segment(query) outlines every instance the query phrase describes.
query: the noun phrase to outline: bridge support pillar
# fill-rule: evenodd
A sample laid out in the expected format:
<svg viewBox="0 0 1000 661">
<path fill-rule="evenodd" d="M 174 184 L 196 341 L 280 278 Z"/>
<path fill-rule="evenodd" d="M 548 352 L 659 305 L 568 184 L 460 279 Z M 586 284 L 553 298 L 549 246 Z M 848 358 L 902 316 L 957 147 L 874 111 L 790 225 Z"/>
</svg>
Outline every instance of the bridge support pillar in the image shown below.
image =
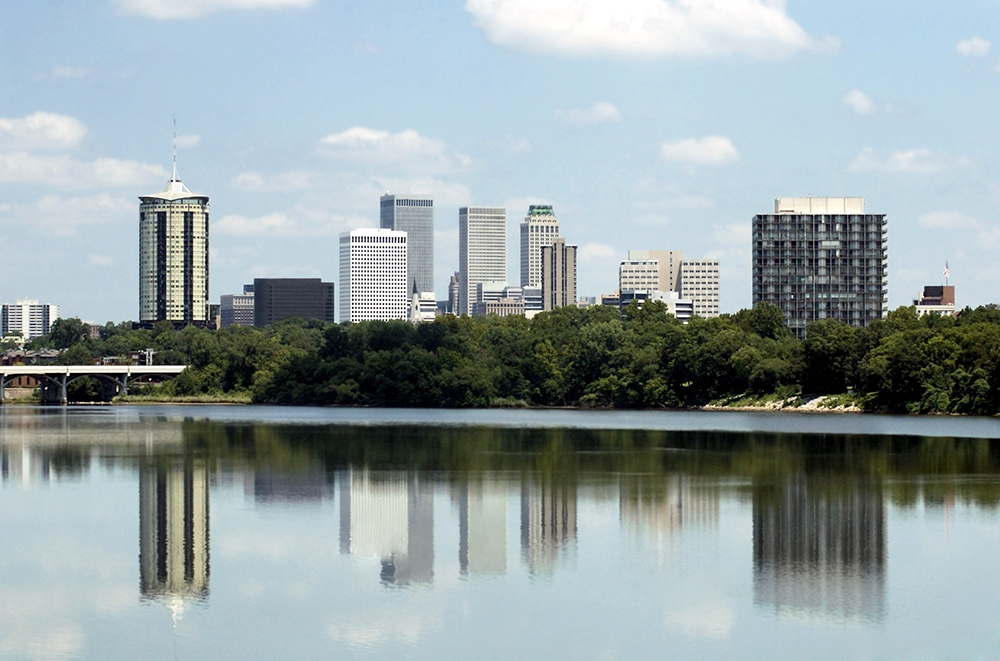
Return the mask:
<svg viewBox="0 0 1000 661">
<path fill-rule="evenodd" d="M 64 373 L 61 375 L 59 383 L 59 403 L 65 406 L 68 402 L 67 381 L 68 375 Z"/>
<path fill-rule="evenodd" d="M 4 404 L 5 398 L 5 375 L 0 374 L 0 405 Z"/>
</svg>

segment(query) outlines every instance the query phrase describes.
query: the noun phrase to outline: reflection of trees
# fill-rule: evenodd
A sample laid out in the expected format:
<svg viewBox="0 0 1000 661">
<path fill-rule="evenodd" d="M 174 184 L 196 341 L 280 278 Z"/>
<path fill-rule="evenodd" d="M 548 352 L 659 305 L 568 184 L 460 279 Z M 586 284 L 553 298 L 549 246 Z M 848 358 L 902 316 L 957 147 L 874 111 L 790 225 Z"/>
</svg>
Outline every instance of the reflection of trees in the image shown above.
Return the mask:
<svg viewBox="0 0 1000 661">
<path fill-rule="evenodd" d="M 779 611 L 788 609 L 842 617 L 881 620 L 884 612 L 886 557 L 885 506 L 881 479 L 864 476 L 831 476 L 820 474 L 793 474 L 780 481 L 755 484 L 753 506 L 754 576 L 754 599 L 756 604 L 770 606 Z"/>
<path fill-rule="evenodd" d="M 885 492 L 896 504 L 909 507 L 923 498 L 948 499 L 994 509 L 1000 504 L 1000 480 L 968 480 L 969 475 L 988 477 L 1000 474 L 1000 446 L 987 440 L 870 436 L 558 429 L 495 429 L 479 427 L 379 427 L 264 425 L 192 422 L 184 423 L 185 446 L 208 456 L 219 465 L 240 465 L 250 470 L 267 470 L 284 473 L 320 473 L 362 466 L 377 470 L 439 471 L 458 487 L 470 474 L 539 472 L 573 485 L 583 478 L 615 489 L 615 474 L 643 474 L 658 478 L 677 473 L 711 480 L 738 478 L 777 480 L 796 473 L 820 470 L 833 475 L 866 474 L 887 479 Z"/>
</svg>

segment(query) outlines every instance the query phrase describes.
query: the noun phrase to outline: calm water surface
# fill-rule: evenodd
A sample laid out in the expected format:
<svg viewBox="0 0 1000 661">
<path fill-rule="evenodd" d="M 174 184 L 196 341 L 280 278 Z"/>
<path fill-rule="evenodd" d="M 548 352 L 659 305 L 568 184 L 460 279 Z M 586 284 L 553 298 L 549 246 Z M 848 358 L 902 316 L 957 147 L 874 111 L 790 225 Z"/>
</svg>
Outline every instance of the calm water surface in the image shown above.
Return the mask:
<svg viewBox="0 0 1000 661">
<path fill-rule="evenodd" d="M 177 407 L 43 408 L 0 406 L 0 659 L 362 659 L 1000 658 L 1000 433 L 1000 420 L 827 415 L 655 412 L 340 410 L 245 407 Z"/>
</svg>

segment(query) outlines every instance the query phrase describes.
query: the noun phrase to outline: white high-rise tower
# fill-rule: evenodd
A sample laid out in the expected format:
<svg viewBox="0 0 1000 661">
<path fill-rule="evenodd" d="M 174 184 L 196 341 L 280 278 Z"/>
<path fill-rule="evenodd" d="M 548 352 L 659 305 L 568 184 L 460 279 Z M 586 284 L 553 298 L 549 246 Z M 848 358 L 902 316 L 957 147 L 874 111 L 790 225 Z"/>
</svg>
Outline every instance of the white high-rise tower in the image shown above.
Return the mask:
<svg viewBox="0 0 1000 661">
<path fill-rule="evenodd" d="M 559 237 L 559 223 L 551 205 L 530 205 L 528 214 L 520 225 L 521 253 L 520 257 L 521 279 L 521 287 L 541 287 L 542 271 L 541 250 L 543 246 L 551 245 L 555 239 Z"/>
<path fill-rule="evenodd" d="M 476 302 L 476 286 L 482 282 L 507 281 L 507 224 L 506 209 L 501 207 L 461 207 L 459 211 L 459 303 L 456 314 L 471 315 L 473 306 Z"/>
<path fill-rule="evenodd" d="M 385 320 L 408 319 L 412 290 L 408 285 L 408 267 L 407 263 L 408 243 L 407 232 L 384 229 L 360 229 L 340 234 L 340 322 L 357 322 L 369 320 Z"/>
<path fill-rule="evenodd" d="M 176 147 L 175 141 L 173 171 L 170 181 L 161 192 L 140 197 L 139 260 L 139 322 L 153 322 L 163 320 L 185 323 L 205 323 L 208 319 L 209 281 L 209 196 L 191 193 L 177 176 Z"/>
</svg>

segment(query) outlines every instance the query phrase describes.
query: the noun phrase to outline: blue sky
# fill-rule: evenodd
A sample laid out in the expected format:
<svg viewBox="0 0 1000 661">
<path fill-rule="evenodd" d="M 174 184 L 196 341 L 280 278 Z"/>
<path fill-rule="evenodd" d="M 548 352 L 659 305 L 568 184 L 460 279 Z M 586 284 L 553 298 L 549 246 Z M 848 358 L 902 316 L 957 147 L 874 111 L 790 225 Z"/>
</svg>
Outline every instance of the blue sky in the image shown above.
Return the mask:
<svg viewBox="0 0 1000 661">
<path fill-rule="evenodd" d="M 618 263 L 630 248 L 680 249 L 689 257 L 718 257 L 722 263 L 721 307 L 728 312 L 750 305 L 750 220 L 781 196 L 865 196 L 869 211 L 889 214 L 889 306 L 909 304 L 924 284 L 938 284 L 947 259 L 960 306 L 998 302 L 996 250 L 1000 243 L 1000 138 L 995 127 L 1000 98 L 1000 2 L 842 2 L 735 0 L 495 0 L 357 3 L 324 0 L 43 0 L 5 4 L 0 21 L 0 299 L 37 298 L 63 306 L 63 314 L 98 322 L 137 318 L 138 195 L 160 190 L 170 173 L 172 117 L 179 121 L 179 174 L 191 190 L 212 196 L 211 299 L 261 276 L 338 278 L 337 233 L 377 223 L 379 193 L 432 193 L 436 198 L 436 291 L 444 299 L 449 274 L 457 269 L 457 208 L 467 204 L 508 206 L 510 277 L 517 280 L 517 225 L 532 202 L 553 203 L 568 241 L 580 245 L 579 294 L 596 295 L 616 289 Z"/>
</svg>

